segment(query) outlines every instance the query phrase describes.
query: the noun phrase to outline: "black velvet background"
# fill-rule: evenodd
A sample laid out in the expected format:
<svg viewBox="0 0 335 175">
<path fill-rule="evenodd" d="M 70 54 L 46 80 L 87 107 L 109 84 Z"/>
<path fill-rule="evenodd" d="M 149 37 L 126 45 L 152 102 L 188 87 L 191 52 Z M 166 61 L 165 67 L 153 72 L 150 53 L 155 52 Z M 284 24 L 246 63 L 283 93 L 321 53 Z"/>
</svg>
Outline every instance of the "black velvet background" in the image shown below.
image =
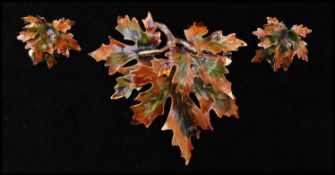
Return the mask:
<svg viewBox="0 0 335 175">
<path fill-rule="evenodd" d="M 202 172 L 206 171 L 221 172 L 297 172 L 332 171 L 332 139 L 332 102 L 333 16 L 333 3 L 290 3 L 280 2 L 268 3 L 190 2 L 159 3 L 129 2 L 102 3 L 97 2 L 45 3 L 40 2 L 14 3 L 2 3 L 2 109 L 2 172 L 131 172 L 154 171 Z M 108 98 L 114 93 L 115 76 L 108 76 L 106 67 L 90 58 L 87 53 L 96 49 L 103 43 L 108 43 L 108 34 L 120 40 L 122 36 L 115 29 L 117 16 L 127 14 L 140 20 L 146 17 L 147 11 L 151 12 L 155 20 L 166 24 L 177 37 L 184 38 L 183 31 L 195 21 L 204 21 L 210 32 L 222 29 L 224 35 L 235 32 L 237 36 L 248 43 L 248 47 L 244 47 L 233 54 L 233 62 L 229 67 L 230 73 L 227 77 L 232 83 L 233 92 L 236 97 L 240 115 L 240 120 L 224 117 L 220 119 L 212 114 L 211 119 L 215 132 L 203 131 L 199 140 L 193 138 L 194 148 L 189 166 L 185 167 L 178 148 L 171 146 L 172 131 L 160 131 L 167 115 L 159 117 L 148 130 L 143 126 L 130 126 L 132 113 L 129 107 L 136 103 L 132 100 L 138 93 L 133 94 L 129 100 L 124 99 L 113 101 Z M 24 24 L 20 18 L 28 15 L 40 15 L 50 21 L 57 18 L 66 17 L 77 22 L 70 32 L 74 34 L 82 48 L 81 52 L 71 51 L 70 58 L 61 57 L 52 69 L 48 70 L 45 62 L 33 67 L 22 42 L 15 39 Z M 295 58 L 288 72 L 279 71 L 274 73 L 267 63 L 254 64 L 250 62 L 257 48 L 258 38 L 250 33 L 265 23 L 267 16 L 274 16 L 284 21 L 289 28 L 294 24 L 303 24 L 314 30 L 307 38 L 310 59 L 308 63 Z"/>
</svg>

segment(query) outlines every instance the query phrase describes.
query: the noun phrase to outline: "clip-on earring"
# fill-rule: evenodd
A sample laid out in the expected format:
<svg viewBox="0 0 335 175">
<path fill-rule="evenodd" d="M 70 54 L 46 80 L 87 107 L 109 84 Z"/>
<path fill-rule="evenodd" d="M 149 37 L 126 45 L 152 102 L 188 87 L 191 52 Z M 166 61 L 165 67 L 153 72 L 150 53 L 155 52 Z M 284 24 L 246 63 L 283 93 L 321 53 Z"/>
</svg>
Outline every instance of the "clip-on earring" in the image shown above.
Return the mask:
<svg viewBox="0 0 335 175">
<path fill-rule="evenodd" d="M 72 20 L 62 18 L 58 20 L 55 20 L 51 23 L 47 22 L 45 18 L 38 16 L 36 17 L 32 16 L 28 16 L 22 18 L 27 25 L 23 29 L 17 37 L 17 39 L 27 43 L 24 49 L 29 49 L 28 53 L 34 65 L 38 64 L 40 62 L 45 61 L 49 69 L 56 63 L 56 57 L 61 54 L 69 58 L 69 51 L 72 50 L 80 51 L 81 47 L 77 43 L 77 41 L 73 38 L 73 34 L 67 32 L 74 24 Z"/>
<path fill-rule="evenodd" d="M 251 61 L 254 62 L 262 62 L 264 59 L 270 63 L 274 71 L 276 71 L 281 68 L 287 71 L 295 55 L 300 59 L 308 62 L 308 57 L 307 55 L 308 51 L 306 47 L 307 43 L 300 38 L 305 36 L 313 31 L 302 25 L 293 25 L 289 30 L 282 21 L 280 22 L 275 18 L 267 17 L 267 24 L 264 25 L 264 29 L 260 28 L 253 32 L 261 41 L 258 46 L 263 48 L 258 50 L 257 50 L 255 55 Z"/>
</svg>

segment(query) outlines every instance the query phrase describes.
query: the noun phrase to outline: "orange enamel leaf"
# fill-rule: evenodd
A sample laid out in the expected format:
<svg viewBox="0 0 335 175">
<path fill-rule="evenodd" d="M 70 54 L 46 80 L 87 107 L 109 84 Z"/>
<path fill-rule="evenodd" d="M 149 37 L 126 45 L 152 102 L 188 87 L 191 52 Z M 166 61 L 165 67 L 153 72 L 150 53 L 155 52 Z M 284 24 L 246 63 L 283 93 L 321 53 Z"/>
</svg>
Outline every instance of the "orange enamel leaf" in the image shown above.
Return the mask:
<svg viewBox="0 0 335 175">
<path fill-rule="evenodd" d="M 257 30 L 251 33 L 257 36 L 259 38 L 264 38 L 262 37 L 266 36 L 266 32 L 262 29 L 261 28 L 257 28 Z"/>
<path fill-rule="evenodd" d="M 204 35 L 208 32 L 207 28 L 202 24 L 204 23 L 194 23 L 191 27 L 184 31 L 186 37 L 188 41 L 194 45 L 199 52 L 203 50 L 208 50 L 214 53 L 215 54 L 217 54 L 223 51 L 224 52 L 237 51 L 238 48 L 242 46 L 247 46 L 247 44 L 243 41 L 239 39 L 237 39 L 234 33 L 227 36 L 222 35 L 222 31 L 218 31 L 214 32 L 210 35 L 207 37 L 203 38 Z"/>
<path fill-rule="evenodd" d="M 263 50 L 256 50 L 256 54 L 255 55 L 252 59 L 251 61 L 254 62 L 261 62 L 265 59 L 266 55 L 266 52 Z"/>
<path fill-rule="evenodd" d="M 297 34 L 303 37 L 307 37 L 305 36 L 313 31 L 307 28 L 308 27 L 303 27 L 303 25 L 293 25 L 291 29 L 292 30 Z"/>
<path fill-rule="evenodd" d="M 220 30 L 219 35 L 219 37 L 222 37 L 222 41 L 221 41 L 223 46 L 223 50 L 224 52 L 237 51 L 239 47 L 243 46 L 247 46 L 247 44 L 243 41 L 237 38 L 235 33 L 230 34 L 224 37 L 221 32 Z"/>
<path fill-rule="evenodd" d="M 92 57 L 98 62 L 101 61 L 106 61 L 106 66 L 109 66 L 109 73 L 110 75 L 116 73 L 122 66 L 138 57 L 136 53 L 137 47 L 135 46 L 129 46 L 118 41 L 110 37 L 110 44 L 108 45 L 102 44 L 101 47 L 94 51 L 89 54 Z"/>
<path fill-rule="evenodd" d="M 308 55 L 307 57 L 308 51 L 306 47 L 307 43 L 303 41 L 300 41 L 298 46 L 297 47 L 297 48 L 293 51 L 297 54 L 298 58 L 302 59 L 306 61 L 308 61 Z"/>
<path fill-rule="evenodd" d="M 89 54 L 97 61 L 105 61 L 105 65 L 109 67 L 109 74 L 111 75 L 118 72 L 124 75 L 116 79 L 118 84 L 114 87 L 115 91 L 111 98 L 118 99 L 123 97 L 128 98 L 134 90 L 140 91 L 143 86 L 150 84 L 150 88 L 139 93 L 135 100 L 140 103 L 130 107 L 134 114 L 131 123 L 134 124 L 143 124 L 148 128 L 157 117 L 164 115 L 164 109 L 166 100 L 170 98 L 172 102 L 167 118 L 162 130 L 172 130 L 173 134 L 172 145 L 180 148 L 182 157 L 185 159 L 186 166 L 191 158 L 192 142 L 192 137 L 200 138 L 200 128 L 203 130 L 213 130 L 210 121 L 209 110 L 214 110 L 219 117 L 226 116 L 234 116 L 238 119 L 238 108 L 235 102 L 235 98 L 231 89 L 231 84 L 224 76 L 229 73 L 225 67 L 231 63 L 231 51 L 235 51 L 242 46 L 246 46 L 245 42 L 239 39 L 233 33 L 225 37 L 220 30 L 213 33 L 207 37 L 204 37 L 208 32 L 207 28 L 201 23 L 194 23 L 189 29 L 185 30 L 185 36 L 187 41 L 174 37 L 167 27 L 163 24 L 153 21 L 151 14 L 148 12 L 148 16 L 142 20 L 145 30 L 142 29 L 137 20 L 126 15 L 124 18 L 118 16 L 116 30 L 123 35 L 125 40 L 135 41 L 133 45 L 127 45 L 110 38 L 110 44 L 104 45 Z M 160 46 L 160 31 L 165 34 L 168 40 L 166 46 Z M 199 101 L 200 107 L 189 97 L 193 92 Z M 131 60 L 136 60 L 134 64 L 126 66 Z M 156 58 L 155 55 L 163 55 L 164 52 L 164 58 Z"/>
<path fill-rule="evenodd" d="M 22 31 L 19 33 L 19 37 L 18 35 L 17 39 L 23 41 L 21 42 L 25 42 L 29 40 L 34 39 L 34 38 L 36 35 L 36 33 L 31 31 Z"/>
<path fill-rule="evenodd" d="M 273 17 L 267 17 L 267 24 L 264 25 L 264 30 L 269 33 L 272 32 L 284 29 L 286 28 L 285 24 L 283 22 L 279 22 L 279 21 L 276 17 L 272 18 Z"/>
<path fill-rule="evenodd" d="M 197 78 L 198 79 L 195 79 L 196 83 L 195 92 L 196 96 L 199 101 L 201 108 L 201 109 L 207 116 L 211 109 L 213 109 L 216 113 L 219 117 L 225 115 L 229 117 L 232 116 L 239 118 L 238 112 L 238 108 L 233 98 L 232 98 L 228 95 L 222 92 L 216 92 L 212 86 L 210 85 L 205 85 L 201 79 Z"/>
<path fill-rule="evenodd" d="M 202 36 L 206 35 L 208 32 L 208 30 L 206 26 L 201 22 L 194 22 L 192 26 L 188 29 L 184 31 L 186 39 L 191 42 L 197 41 L 198 40 L 202 40 Z"/>
<path fill-rule="evenodd" d="M 292 51 L 290 50 L 284 51 L 286 52 L 281 51 L 280 47 L 279 49 L 278 47 L 275 51 L 274 60 L 275 58 L 274 63 L 274 71 L 276 71 L 282 67 L 283 67 L 284 70 L 287 71 L 289 66 L 291 63 L 293 59 L 293 55 L 294 56 Z"/>
<path fill-rule="evenodd" d="M 131 107 L 131 108 L 134 113 L 132 121 L 132 124 L 138 124 L 142 123 L 147 127 L 149 127 L 153 120 L 160 115 L 162 115 L 164 111 L 165 102 L 168 97 L 169 93 L 169 80 L 165 77 L 157 77 L 157 73 L 153 66 L 150 67 L 142 65 L 136 70 L 130 72 L 134 77 L 134 82 L 138 85 L 143 85 L 151 82 L 151 88 L 143 92 L 139 93 L 135 100 L 140 102 L 140 103 Z M 152 60 L 153 65 L 158 63 L 153 62 L 157 60 Z"/>
<path fill-rule="evenodd" d="M 185 165 L 188 165 L 189 161 L 191 157 L 191 151 L 193 148 L 191 141 L 191 136 L 195 136 L 196 138 L 200 138 L 200 130 L 197 129 L 197 126 L 200 126 L 204 130 L 213 130 L 213 129 L 210 123 L 209 117 L 202 113 L 199 108 L 195 105 L 189 97 L 182 101 L 182 97 L 176 94 L 172 97 L 172 104 L 166 121 L 161 130 L 173 130 L 172 146 L 179 146 L 182 156 L 185 160 Z"/>
<path fill-rule="evenodd" d="M 71 27 L 75 23 L 66 18 L 66 20 L 63 18 L 58 20 L 54 20 L 52 23 L 48 23 L 43 17 L 38 17 L 28 16 L 22 18 L 25 23 L 29 23 L 23 28 L 24 30 L 20 32 L 16 39 L 20 40 L 26 43 L 25 49 L 29 49 L 28 53 L 31 58 L 34 65 L 38 64 L 40 62 L 45 61 L 49 69 L 50 68 L 57 63 L 56 58 L 59 53 L 69 58 L 69 51 L 72 50 L 80 51 L 81 47 L 77 43 L 72 34 L 67 32 Z"/>
<path fill-rule="evenodd" d="M 306 47 L 307 43 L 300 38 L 305 36 L 313 31 L 302 25 L 293 25 L 289 30 L 283 22 L 278 22 L 280 21 L 276 18 L 267 17 L 267 24 L 264 25 L 264 29 L 258 28 L 252 33 L 259 38 L 261 42 L 257 45 L 263 49 L 257 50 L 255 55 L 251 61 L 254 62 L 261 62 L 266 59 L 271 65 L 274 71 L 276 71 L 282 67 L 286 72 L 292 62 L 295 55 L 300 59 L 308 61 L 308 57 L 307 55 L 308 51 Z"/>
<path fill-rule="evenodd" d="M 53 27 L 58 30 L 64 33 L 66 33 L 68 29 L 69 31 L 74 24 L 74 22 L 68 19 L 62 18 L 58 20 L 54 20 L 52 23 Z"/>
<path fill-rule="evenodd" d="M 40 17 L 35 17 L 30 15 L 26 17 L 21 18 L 23 19 L 25 23 L 37 23 L 42 22 L 44 18 Z"/>
</svg>

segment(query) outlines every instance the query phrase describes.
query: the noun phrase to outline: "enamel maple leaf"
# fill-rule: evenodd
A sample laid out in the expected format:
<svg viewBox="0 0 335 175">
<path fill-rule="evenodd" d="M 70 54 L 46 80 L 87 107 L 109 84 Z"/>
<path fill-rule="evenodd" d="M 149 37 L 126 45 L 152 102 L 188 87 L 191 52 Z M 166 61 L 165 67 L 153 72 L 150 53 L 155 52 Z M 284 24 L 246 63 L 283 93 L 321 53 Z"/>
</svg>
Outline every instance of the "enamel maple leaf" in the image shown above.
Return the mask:
<svg viewBox="0 0 335 175">
<path fill-rule="evenodd" d="M 42 17 L 27 16 L 22 18 L 27 25 L 23 27 L 24 30 L 20 32 L 16 39 L 20 40 L 26 43 L 25 49 L 29 49 L 28 53 L 34 65 L 35 65 L 43 61 L 45 61 L 49 69 L 50 68 L 57 63 L 56 58 L 59 53 L 69 58 L 69 51 L 72 50 L 80 51 L 81 47 L 77 43 L 77 41 L 73 38 L 73 34 L 67 32 L 74 24 L 74 22 L 68 19 L 62 18 L 58 20 L 55 20 L 51 23 L 48 22 Z"/>
<path fill-rule="evenodd" d="M 235 98 L 231 89 L 231 84 L 224 75 L 228 73 L 226 66 L 231 63 L 231 51 L 236 51 L 239 47 L 248 45 L 245 42 L 237 38 L 234 33 L 227 36 L 222 35 L 221 31 L 214 32 L 208 36 L 205 36 L 208 32 L 207 28 L 201 23 L 195 23 L 189 28 L 184 31 L 187 41 L 174 37 L 167 27 L 163 24 L 153 21 L 151 14 L 149 12 L 148 15 L 143 21 L 145 31 L 141 28 L 138 22 L 135 18 L 130 19 L 129 16 L 122 17 L 118 16 L 116 30 L 123 35 L 125 40 L 134 41 L 133 45 L 124 44 L 110 37 L 108 45 L 102 44 L 100 48 L 90 53 L 90 56 L 94 58 L 97 62 L 101 61 L 105 61 L 105 66 L 109 67 L 109 74 L 121 73 L 123 75 L 116 79 L 117 83 L 112 99 L 127 98 L 132 94 L 133 90 L 139 91 L 138 96 L 134 99 L 140 103 L 130 107 L 134 113 L 131 124 L 144 124 L 147 128 L 158 117 L 164 114 L 164 108 L 166 100 L 170 98 L 172 102 L 170 108 L 167 118 L 162 130 L 173 130 L 172 146 L 179 146 L 186 165 L 189 163 L 193 147 L 191 141 L 192 136 L 199 138 L 200 132 L 199 127 L 203 130 L 213 130 L 210 121 L 209 111 L 214 110 L 219 117 L 226 116 L 233 116 L 238 118 L 238 108 L 235 102 Z M 167 42 L 166 46 L 160 47 L 161 41 L 161 32 L 157 30 L 159 29 L 167 36 Z M 199 106 L 189 96 L 194 93 L 200 105 Z M 151 87 L 147 90 L 141 92 L 141 88 L 147 84 L 151 84 Z M 163 58 L 158 58 L 154 55 L 164 53 Z M 136 59 L 136 63 L 126 66 L 126 64 Z"/>
<path fill-rule="evenodd" d="M 286 72 L 292 62 L 295 55 L 300 59 L 308 62 L 308 51 L 306 47 L 307 43 L 301 39 L 305 36 L 313 31 L 302 25 L 293 25 L 289 30 L 281 20 L 281 22 L 276 18 L 267 17 L 267 24 L 264 25 L 264 29 L 260 28 L 253 32 L 261 41 L 258 46 L 263 48 L 257 51 L 251 62 L 261 62 L 265 59 L 270 63 L 274 71 L 276 71 L 282 67 Z"/>
</svg>

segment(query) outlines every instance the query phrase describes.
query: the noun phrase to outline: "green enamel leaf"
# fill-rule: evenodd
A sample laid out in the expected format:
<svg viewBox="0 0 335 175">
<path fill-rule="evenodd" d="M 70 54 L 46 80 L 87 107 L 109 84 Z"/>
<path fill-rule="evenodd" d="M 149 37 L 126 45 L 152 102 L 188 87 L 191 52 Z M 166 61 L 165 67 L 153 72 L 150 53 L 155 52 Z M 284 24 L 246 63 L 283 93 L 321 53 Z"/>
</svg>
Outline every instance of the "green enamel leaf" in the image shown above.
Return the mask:
<svg viewBox="0 0 335 175">
<path fill-rule="evenodd" d="M 212 76 L 216 78 L 217 78 L 221 77 L 224 72 L 225 72 L 225 68 L 224 66 L 220 64 L 215 61 L 206 59 L 207 58 L 203 58 L 199 61 L 201 65 L 202 66 L 203 66 L 206 72 L 207 72 Z"/>
<path fill-rule="evenodd" d="M 177 84 L 176 88 L 184 97 L 188 95 L 194 88 L 194 79 L 195 75 L 193 71 L 191 66 L 193 65 L 194 60 L 190 54 L 186 52 L 178 51 L 176 53 L 172 53 L 171 58 L 169 58 L 174 60 L 174 64 L 176 68 L 172 82 L 176 84 Z"/>
<path fill-rule="evenodd" d="M 138 58 L 137 54 L 136 54 L 133 52 L 113 52 L 115 53 L 111 53 L 111 54 L 107 59 L 106 65 L 110 66 L 109 70 L 109 74 L 114 74 L 119 68 L 123 66 L 129 62 Z"/>
<path fill-rule="evenodd" d="M 299 37 L 294 31 L 290 30 L 288 33 L 288 35 L 289 39 L 295 42 L 298 42 L 299 41 Z"/>
<path fill-rule="evenodd" d="M 234 102 L 229 96 L 221 92 L 216 92 L 211 85 L 204 85 L 204 84 L 202 80 L 196 77 L 195 82 L 195 93 L 197 97 L 200 102 L 201 107 L 204 112 L 208 113 L 210 109 L 214 109 L 217 114 L 219 117 L 228 113 L 230 113 L 230 111 L 233 111 L 232 106 Z M 236 115 L 233 112 L 232 115 Z"/>
<path fill-rule="evenodd" d="M 148 127 L 154 119 L 158 116 L 163 114 L 165 102 L 169 96 L 169 81 L 164 81 L 166 82 L 160 85 L 153 84 L 151 88 L 143 92 L 139 93 L 135 100 L 140 101 L 140 103 L 131 107 L 131 108 L 134 113 L 134 114 L 132 122 L 134 124 L 144 123 L 143 124 Z M 160 78 L 163 79 L 165 78 Z"/>
<path fill-rule="evenodd" d="M 136 59 L 138 60 L 142 58 L 138 53 L 143 50 L 147 50 L 154 49 L 160 44 L 160 33 L 155 31 L 156 29 L 156 24 L 154 24 L 149 13 L 145 21 L 144 19 L 146 29 L 147 30 L 143 31 L 137 20 L 134 18 L 130 20 L 127 14 L 124 18 L 120 17 L 118 19 L 118 25 L 114 28 L 118 31 L 123 35 L 125 40 L 129 40 L 135 43 L 132 45 L 127 45 L 114 39 L 110 37 L 110 45 L 104 45 L 89 54 L 97 61 L 101 61 L 102 60 L 106 61 L 106 65 L 110 67 L 109 72 L 110 76 L 115 73 L 122 67 L 129 62 Z"/>
<path fill-rule="evenodd" d="M 117 30 L 123 35 L 125 40 L 129 40 L 134 41 L 137 48 L 136 51 L 147 49 L 152 49 L 158 46 L 159 42 L 158 39 L 159 33 L 154 33 L 147 31 L 143 31 L 138 22 L 134 17 L 131 21 L 128 16 L 124 16 L 126 17 L 124 18 L 119 17 L 118 22 L 118 26 L 116 26 L 116 30 Z"/>
<path fill-rule="evenodd" d="M 113 88 L 115 89 L 115 93 L 113 94 L 111 98 L 114 99 L 118 99 L 124 97 L 127 99 L 128 99 L 132 92 L 133 91 L 132 82 L 129 75 L 125 75 L 127 76 L 119 77 L 116 79 L 117 83 L 117 85 Z"/>
<path fill-rule="evenodd" d="M 268 37 L 270 37 L 270 41 L 273 43 L 277 42 L 283 35 L 284 34 L 282 33 L 286 31 L 276 31 L 272 33 L 273 34 Z"/>
<path fill-rule="evenodd" d="M 170 112 L 174 113 L 176 117 L 180 124 L 180 129 L 184 135 L 188 136 L 186 137 L 191 137 L 192 135 L 196 135 L 196 137 L 199 137 L 200 131 L 196 128 L 194 124 L 195 116 L 196 114 L 193 113 L 192 108 L 196 107 L 195 106 L 194 104 L 188 96 L 187 99 L 183 101 L 181 96 L 177 94 L 175 94 L 174 97 L 173 107 L 172 107 Z"/>
<path fill-rule="evenodd" d="M 142 33 L 141 37 L 138 41 L 137 39 L 137 46 L 139 50 L 149 49 L 153 49 L 157 47 L 157 46 L 153 40 L 154 40 L 154 37 L 152 36 L 150 36 L 150 34 L 143 32 L 145 33 Z"/>
</svg>

